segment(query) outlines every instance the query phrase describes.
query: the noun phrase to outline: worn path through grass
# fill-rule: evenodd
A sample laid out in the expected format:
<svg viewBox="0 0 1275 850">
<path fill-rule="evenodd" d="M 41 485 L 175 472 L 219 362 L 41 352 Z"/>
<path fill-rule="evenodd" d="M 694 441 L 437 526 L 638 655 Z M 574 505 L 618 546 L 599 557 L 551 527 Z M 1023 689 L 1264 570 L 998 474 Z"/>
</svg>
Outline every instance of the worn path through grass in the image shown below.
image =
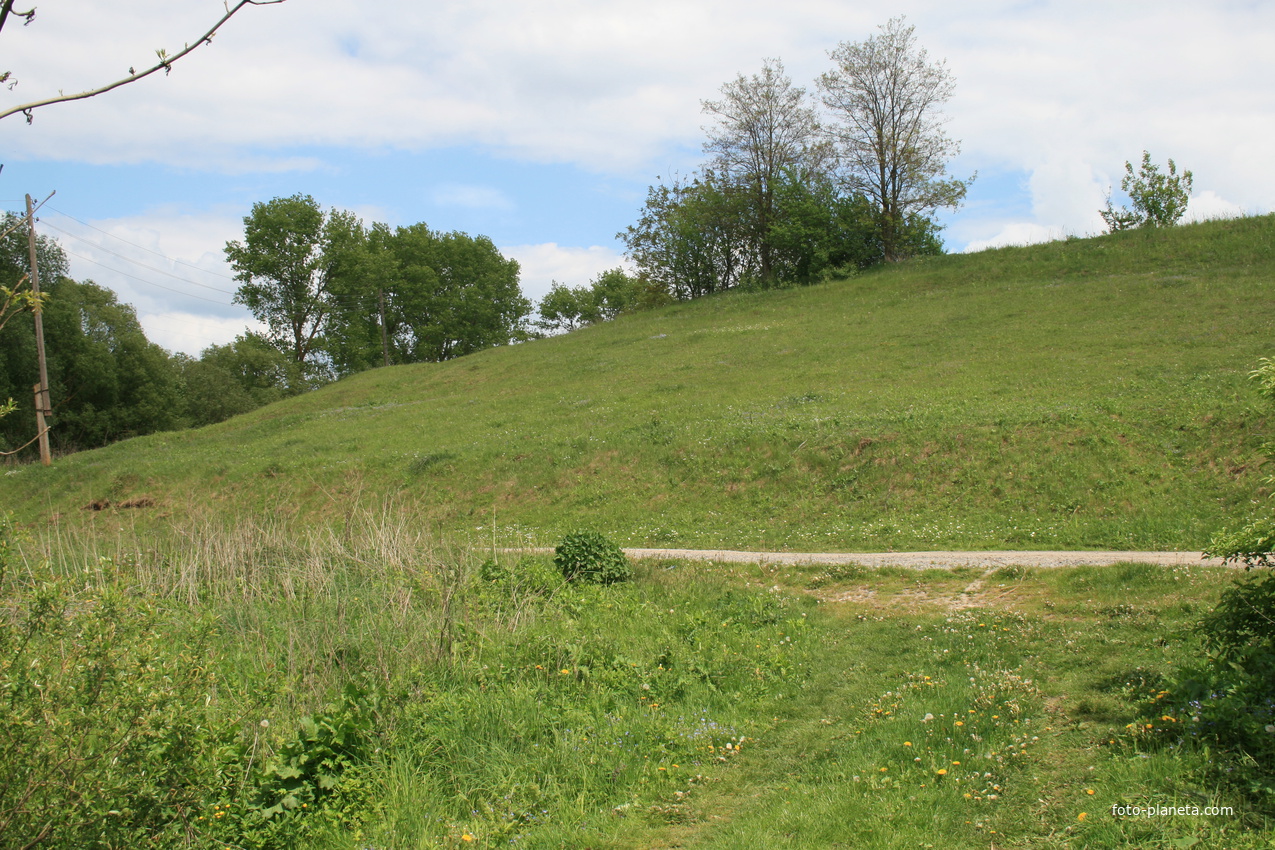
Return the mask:
<svg viewBox="0 0 1275 850">
<path fill-rule="evenodd" d="M 619 834 L 614 847 L 679 848 L 831 847 L 880 848 L 1267 848 L 1275 838 L 1274 824 L 1208 778 L 1206 754 L 1148 746 L 1129 725 L 1146 712 L 1171 665 L 1198 650 L 1189 626 L 1210 603 L 1226 576 L 1215 568 L 1128 563 L 1043 570 L 1013 568 L 928 570 L 773 564 L 732 568 L 744 583 L 815 595 L 821 602 L 821 661 L 802 696 L 777 715 L 717 781 L 687 791 Z M 1112 806 L 1170 806 L 1187 813 L 1161 817 L 1115 817 Z"/>
</svg>

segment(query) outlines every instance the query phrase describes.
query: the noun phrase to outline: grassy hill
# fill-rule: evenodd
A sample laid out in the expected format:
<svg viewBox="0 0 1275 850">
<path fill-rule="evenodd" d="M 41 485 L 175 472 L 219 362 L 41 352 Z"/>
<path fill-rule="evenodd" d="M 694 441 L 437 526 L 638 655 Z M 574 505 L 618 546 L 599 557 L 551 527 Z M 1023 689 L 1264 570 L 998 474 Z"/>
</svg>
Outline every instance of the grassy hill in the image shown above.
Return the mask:
<svg viewBox="0 0 1275 850">
<path fill-rule="evenodd" d="M 265 510 L 300 520 L 341 518 L 354 509 L 389 505 L 427 516 L 441 529 L 552 542 L 571 527 L 594 526 L 626 544 L 817 550 L 968 548 L 1198 548 L 1224 519 L 1241 511 L 1259 489 L 1261 444 L 1269 430 L 1245 377 L 1260 356 L 1272 354 L 1275 217 L 1268 216 L 915 261 L 831 284 L 780 292 L 734 293 L 631 316 L 553 339 L 493 350 L 446 363 L 382 368 L 202 430 L 151 436 L 59 459 L 52 468 L 12 467 L 0 480 L 0 507 L 25 522 L 79 514 L 93 500 L 150 499 L 155 505 L 128 513 L 133 523 L 167 522 L 191 515 L 235 516 Z"/>
</svg>

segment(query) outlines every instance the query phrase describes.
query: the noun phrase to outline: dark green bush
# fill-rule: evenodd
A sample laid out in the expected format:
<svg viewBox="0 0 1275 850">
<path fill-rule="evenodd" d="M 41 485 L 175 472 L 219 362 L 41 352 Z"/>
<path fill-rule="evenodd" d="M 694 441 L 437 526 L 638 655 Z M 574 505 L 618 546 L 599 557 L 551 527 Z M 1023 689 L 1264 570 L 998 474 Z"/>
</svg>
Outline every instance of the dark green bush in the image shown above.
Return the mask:
<svg viewBox="0 0 1275 850">
<path fill-rule="evenodd" d="M 1146 717 L 1162 736 L 1183 742 L 1196 741 L 1216 752 L 1217 778 L 1246 792 L 1263 808 L 1275 811 L 1275 573 L 1265 572 L 1246 576 L 1224 592 L 1216 608 L 1202 619 L 1199 628 L 1206 652 L 1200 663 L 1183 667 L 1166 689 L 1165 698 L 1152 697 Z M 1168 725 L 1155 722 L 1170 717 Z"/>
<path fill-rule="evenodd" d="M 598 532 L 585 531 L 569 533 L 555 549 L 554 561 L 567 580 L 607 585 L 629 580 L 632 576 L 632 568 L 626 556 L 618 545 Z"/>
</svg>

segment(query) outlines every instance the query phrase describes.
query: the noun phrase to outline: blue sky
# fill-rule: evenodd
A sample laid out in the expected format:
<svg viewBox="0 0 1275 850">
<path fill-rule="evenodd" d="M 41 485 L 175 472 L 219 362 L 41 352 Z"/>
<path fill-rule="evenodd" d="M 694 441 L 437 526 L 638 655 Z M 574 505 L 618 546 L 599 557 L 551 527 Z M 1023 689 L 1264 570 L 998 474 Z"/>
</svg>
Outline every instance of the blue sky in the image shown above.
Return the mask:
<svg viewBox="0 0 1275 850">
<path fill-rule="evenodd" d="M 485 234 L 522 264 L 524 292 L 538 298 L 554 279 L 576 286 L 623 261 L 615 234 L 636 219 L 648 186 L 660 176 L 696 168 L 704 135 L 700 103 L 739 73 L 754 74 L 768 56 L 781 59 L 795 83 L 810 89 L 839 41 L 861 41 L 893 15 L 904 14 L 933 60 L 944 60 L 957 82 L 946 131 L 963 145 L 950 170 L 956 176 L 979 175 L 962 210 L 941 215 L 949 251 L 1097 233 L 1104 194 L 1143 149 L 1195 172 L 1191 217 L 1271 212 L 1275 166 L 1268 152 L 1275 133 L 1275 3 L 895 2 L 645 0 L 641 2 L 448 2 L 288 0 L 239 12 L 214 39 L 171 71 L 97 98 L 38 110 L 30 127 L 19 116 L 0 121 L 0 201 L 19 210 L 23 194 L 53 197 L 40 224 L 71 253 L 72 274 L 113 287 L 160 345 L 192 354 L 243 331 L 251 317 L 229 301 L 235 286 L 221 253 L 254 203 L 300 192 L 373 221 Z M 48 0 L 30 28 L 10 24 L 0 36 L 0 63 L 19 83 L 0 97 L 4 106 L 101 84 L 199 35 L 223 12 L 220 0 Z"/>
</svg>

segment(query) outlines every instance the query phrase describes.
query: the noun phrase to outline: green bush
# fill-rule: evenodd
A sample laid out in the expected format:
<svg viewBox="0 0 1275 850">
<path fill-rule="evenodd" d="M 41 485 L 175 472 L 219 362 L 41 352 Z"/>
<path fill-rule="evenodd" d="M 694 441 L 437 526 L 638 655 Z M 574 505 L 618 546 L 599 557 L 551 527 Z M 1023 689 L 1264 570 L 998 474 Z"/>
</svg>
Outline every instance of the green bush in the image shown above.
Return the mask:
<svg viewBox="0 0 1275 850">
<path fill-rule="evenodd" d="M 218 731 L 210 716 L 215 684 L 210 665 L 211 621 L 203 621 L 185 631 L 186 639 L 176 644 L 163 631 L 159 609 L 125 585 L 109 560 L 73 580 L 54 574 L 42 563 L 20 572 L 9 570 L 8 523 L 0 519 L 0 689 L 0 748 L 5 773 L 0 785 L 0 846 L 78 847 L 173 846 L 183 842 L 210 786 L 217 785 L 217 768 L 210 756 L 230 734 Z"/>
<path fill-rule="evenodd" d="M 1196 741 L 1213 751 L 1217 778 L 1246 792 L 1263 808 L 1275 811 L 1275 572 L 1247 576 L 1223 593 L 1218 606 L 1203 619 L 1199 627 L 1207 655 L 1197 664 L 1182 668 L 1165 690 L 1165 700 L 1156 695 L 1149 700 L 1144 725 L 1160 737 L 1184 742 Z"/>
<path fill-rule="evenodd" d="M 607 585 L 629 580 L 632 576 L 632 568 L 626 556 L 618 545 L 598 532 L 585 531 L 569 533 L 555 549 L 554 561 L 567 580 Z"/>
</svg>

